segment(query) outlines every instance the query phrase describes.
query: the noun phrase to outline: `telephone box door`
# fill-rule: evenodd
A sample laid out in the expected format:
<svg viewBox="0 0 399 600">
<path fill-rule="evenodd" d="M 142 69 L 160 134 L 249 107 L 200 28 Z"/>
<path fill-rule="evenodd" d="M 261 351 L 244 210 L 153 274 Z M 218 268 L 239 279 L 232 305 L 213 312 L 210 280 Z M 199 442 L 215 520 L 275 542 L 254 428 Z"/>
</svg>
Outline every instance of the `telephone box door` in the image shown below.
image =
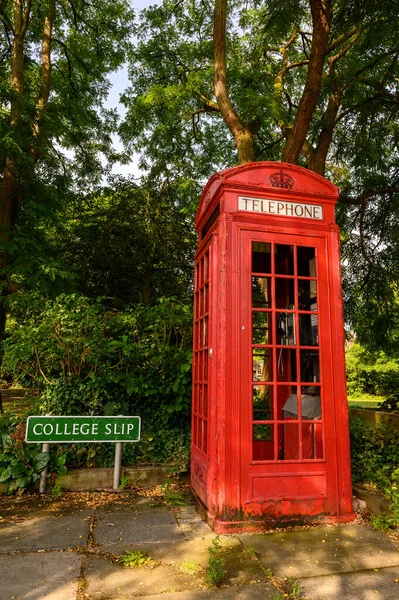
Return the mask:
<svg viewBox="0 0 399 600">
<path fill-rule="evenodd" d="M 269 501 L 284 515 L 286 499 L 286 511 L 312 515 L 327 509 L 336 503 L 336 462 L 333 425 L 334 402 L 332 385 L 328 274 L 328 240 L 323 236 L 311 235 L 270 233 L 241 230 L 240 311 L 241 447 L 241 505 L 248 514 L 266 511 Z"/>
</svg>

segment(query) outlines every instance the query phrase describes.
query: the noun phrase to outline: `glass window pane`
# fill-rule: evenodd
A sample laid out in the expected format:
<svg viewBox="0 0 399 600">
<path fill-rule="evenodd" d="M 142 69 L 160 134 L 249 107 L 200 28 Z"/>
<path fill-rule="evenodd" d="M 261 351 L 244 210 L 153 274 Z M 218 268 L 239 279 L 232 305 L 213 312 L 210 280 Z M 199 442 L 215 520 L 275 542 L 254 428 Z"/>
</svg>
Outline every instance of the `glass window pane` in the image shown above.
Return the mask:
<svg viewBox="0 0 399 600">
<path fill-rule="evenodd" d="M 298 294 L 299 310 L 308 310 L 313 311 L 317 310 L 316 293 L 316 280 L 304 280 L 298 279 Z"/>
<path fill-rule="evenodd" d="M 309 423 L 307 424 L 302 424 L 302 459 L 323 459 L 323 453 L 322 432 L 320 424 Z"/>
<path fill-rule="evenodd" d="M 264 312 L 253 312 L 252 315 L 252 344 L 268 344 L 272 342 L 270 327 L 271 314 Z"/>
<path fill-rule="evenodd" d="M 296 344 L 295 319 L 295 314 L 291 312 L 286 311 L 280 313 L 276 313 L 276 343 L 283 345 L 289 345 L 291 346 Z"/>
<path fill-rule="evenodd" d="M 279 427 L 279 436 L 283 435 L 283 439 L 279 439 L 279 448 L 281 447 L 283 450 L 283 455 L 285 460 L 299 460 L 299 425 L 296 423 L 290 423 L 291 416 L 287 415 L 286 420 L 287 422 L 281 427 Z"/>
<path fill-rule="evenodd" d="M 277 356 L 277 381 L 280 382 L 284 381 L 287 382 L 293 382 L 297 380 L 296 357 L 296 350 L 285 348 L 279 348 L 276 350 Z"/>
<path fill-rule="evenodd" d="M 270 424 L 256 424 L 254 425 L 253 426 L 253 440 L 262 441 L 268 441 L 272 440 L 272 427 L 274 427 Z"/>
<path fill-rule="evenodd" d="M 209 273 L 208 264 L 209 263 L 208 258 L 208 254 L 207 252 L 204 256 L 204 281 L 207 281 L 209 277 Z"/>
<path fill-rule="evenodd" d="M 208 386 L 205 384 L 203 387 L 203 414 L 206 418 L 208 415 Z"/>
<path fill-rule="evenodd" d="M 284 420 L 288 418 L 289 419 L 298 419 L 298 396 L 296 392 L 296 388 L 292 387 L 292 391 L 288 396 L 283 406 L 283 415 Z"/>
<path fill-rule="evenodd" d="M 271 274 L 271 243 L 256 242 L 252 242 L 252 272 L 254 273 Z"/>
<path fill-rule="evenodd" d="M 203 361 L 204 359 L 204 371 L 203 369 L 204 377 L 203 379 L 206 383 L 208 380 L 208 351 L 206 351 L 202 354 L 204 354 Z"/>
<path fill-rule="evenodd" d="M 276 278 L 275 281 L 275 303 L 277 308 L 283 308 L 288 306 L 292 308 L 294 307 L 294 279 Z"/>
<path fill-rule="evenodd" d="M 294 275 L 294 267 L 293 246 L 287 245 L 276 244 L 275 255 L 275 273 L 279 274 Z"/>
<path fill-rule="evenodd" d="M 204 311 L 206 314 L 209 310 L 209 285 L 207 284 L 204 288 Z"/>
<path fill-rule="evenodd" d="M 319 352 L 316 350 L 300 350 L 300 358 L 301 380 L 303 382 L 307 382 L 311 383 L 320 381 L 319 356 Z"/>
<path fill-rule="evenodd" d="M 207 347 L 208 343 L 208 317 L 206 317 L 204 318 L 203 327 L 203 346 L 206 347 Z"/>
<path fill-rule="evenodd" d="M 297 246 L 297 270 L 299 276 L 316 277 L 316 269 L 315 252 L 315 248 L 309 247 L 305 247 Z"/>
<path fill-rule="evenodd" d="M 253 426 L 253 460 L 273 460 L 274 458 L 273 425 L 258 424 Z"/>
<path fill-rule="evenodd" d="M 300 346 L 318 346 L 318 314 L 300 314 L 299 317 Z"/>
<path fill-rule="evenodd" d="M 273 400 L 273 390 L 271 386 L 264 386 L 255 385 L 253 388 L 253 420 L 272 420 Z"/>
<path fill-rule="evenodd" d="M 255 308 L 270 308 L 271 304 L 270 289 L 270 278 L 254 277 L 252 279 L 252 306 Z"/>
<path fill-rule="evenodd" d="M 195 319 L 197 320 L 199 317 L 199 302 L 200 304 L 199 297 L 199 292 L 196 292 L 195 297 Z"/>
<path fill-rule="evenodd" d="M 202 259 L 199 264 L 199 287 L 202 287 L 204 282 L 204 264 L 203 259 Z"/>
<path fill-rule="evenodd" d="M 316 420 L 321 419 L 322 415 L 321 400 L 321 390 L 320 386 L 302 386 L 301 390 L 302 420 Z"/>
<path fill-rule="evenodd" d="M 207 447 L 208 429 L 208 425 L 207 421 L 203 421 L 203 449 L 204 453 L 207 453 Z"/>
<path fill-rule="evenodd" d="M 198 414 L 201 415 L 202 415 L 203 405 L 203 386 L 201 385 L 199 385 L 199 395 L 198 410 Z"/>
<path fill-rule="evenodd" d="M 302 458 L 307 460 L 312 459 L 324 459 L 323 447 L 322 424 L 310 423 L 302 423 Z"/>
<path fill-rule="evenodd" d="M 253 381 L 272 381 L 272 348 L 264 349 L 255 348 L 253 351 Z"/>
</svg>

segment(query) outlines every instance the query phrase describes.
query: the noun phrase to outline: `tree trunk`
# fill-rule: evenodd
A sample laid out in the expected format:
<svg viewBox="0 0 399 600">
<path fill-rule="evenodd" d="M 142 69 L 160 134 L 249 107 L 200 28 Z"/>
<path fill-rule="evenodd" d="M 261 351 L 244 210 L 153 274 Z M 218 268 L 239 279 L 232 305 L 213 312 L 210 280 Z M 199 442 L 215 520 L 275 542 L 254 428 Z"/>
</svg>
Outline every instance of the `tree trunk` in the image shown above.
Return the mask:
<svg viewBox="0 0 399 600">
<path fill-rule="evenodd" d="M 331 5 L 333 0 L 310 0 L 313 26 L 313 31 L 312 44 L 309 63 L 305 85 L 301 100 L 298 108 L 294 124 L 291 130 L 286 144 L 282 153 L 282 162 L 297 163 L 299 157 L 307 135 L 314 111 L 316 107 L 321 88 L 322 82 L 323 68 L 328 44 L 332 14 Z"/>
<path fill-rule="evenodd" d="M 331 95 L 323 119 L 326 125 L 321 132 L 315 149 L 308 163 L 309 169 L 323 176 L 324 176 L 325 172 L 327 155 L 332 141 L 335 124 L 335 120 L 340 106 L 341 99 L 340 94 L 336 93 Z"/>
<path fill-rule="evenodd" d="M 227 0 L 215 0 L 214 23 L 214 33 L 213 37 L 214 47 L 214 92 L 220 112 L 226 124 L 234 137 L 238 152 L 238 162 L 241 164 L 254 161 L 255 159 L 253 135 L 253 131 L 240 119 L 233 106 L 228 95 L 226 77 L 226 30 L 227 8 Z"/>
<path fill-rule="evenodd" d="M 17 196 L 17 166 L 12 156 L 6 156 L 0 192 L 0 239 L 3 247 L 0 252 L 0 270 L 4 271 L 0 278 L 1 293 L 0 302 L 0 362 L 1 360 L 1 343 L 3 339 L 6 323 L 6 307 L 5 303 L 8 291 L 6 278 L 4 270 L 7 264 L 7 258 L 5 246 L 9 240 L 10 229 L 15 223 L 18 205 Z M 22 113 L 22 104 L 24 85 L 24 51 L 23 51 L 25 36 L 30 16 L 31 1 L 27 0 L 25 11 L 23 11 L 22 0 L 13 0 L 13 20 L 14 34 L 11 61 L 11 96 L 10 119 L 10 130 L 13 135 L 17 132 Z"/>
<path fill-rule="evenodd" d="M 46 108 L 50 94 L 52 65 L 51 64 L 51 47 L 52 33 L 55 14 L 55 0 L 49 0 L 47 11 L 44 21 L 42 47 L 42 83 L 40 96 L 36 104 L 36 112 L 33 123 L 33 138 L 30 153 L 36 161 L 39 155 L 37 147 L 35 149 L 40 132 L 40 123 L 43 113 Z"/>
<path fill-rule="evenodd" d="M 18 189 L 18 180 L 19 166 L 12 156 L 8 154 L 6 158 L 0 190 L 0 237 L 3 247 L 0 252 L 0 270 L 4 271 L 0 279 L 1 294 L 0 299 L 0 363 L 1 361 L 1 346 L 4 336 L 7 314 L 6 301 L 8 293 L 8 287 L 4 270 L 7 265 L 7 255 L 4 246 L 9 241 L 11 228 L 15 225 L 19 206 Z M 22 116 L 22 108 L 24 88 L 24 45 L 31 12 L 31 0 L 27 0 L 24 9 L 22 0 L 13 0 L 13 30 L 14 34 L 11 61 L 11 97 L 10 120 L 10 131 L 15 135 L 18 131 Z M 42 54 L 42 82 L 40 95 L 36 105 L 36 113 L 32 128 L 32 139 L 28 141 L 26 147 L 34 160 L 38 159 L 39 154 L 35 147 L 40 133 L 40 120 L 47 104 L 50 92 L 51 76 L 51 41 L 55 12 L 55 0 L 49 0 L 43 27 Z"/>
</svg>

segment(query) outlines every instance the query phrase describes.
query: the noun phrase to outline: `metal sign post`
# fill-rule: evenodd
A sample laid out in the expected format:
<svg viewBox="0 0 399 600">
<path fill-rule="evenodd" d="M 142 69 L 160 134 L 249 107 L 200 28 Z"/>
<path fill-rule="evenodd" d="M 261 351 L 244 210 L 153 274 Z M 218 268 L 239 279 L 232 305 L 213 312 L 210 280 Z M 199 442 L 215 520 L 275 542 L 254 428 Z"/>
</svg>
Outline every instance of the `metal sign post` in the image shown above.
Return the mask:
<svg viewBox="0 0 399 600">
<path fill-rule="evenodd" d="M 115 417 L 89 416 L 47 416 L 29 416 L 27 422 L 25 442 L 30 443 L 43 443 L 42 452 L 49 452 L 50 443 L 116 443 L 113 484 L 113 489 L 119 489 L 122 457 L 122 442 L 136 442 L 140 441 L 141 418 L 137 416 L 119 416 Z M 42 472 L 40 476 L 39 492 L 44 494 L 46 482 L 47 472 L 47 466 Z"/>
</svg>

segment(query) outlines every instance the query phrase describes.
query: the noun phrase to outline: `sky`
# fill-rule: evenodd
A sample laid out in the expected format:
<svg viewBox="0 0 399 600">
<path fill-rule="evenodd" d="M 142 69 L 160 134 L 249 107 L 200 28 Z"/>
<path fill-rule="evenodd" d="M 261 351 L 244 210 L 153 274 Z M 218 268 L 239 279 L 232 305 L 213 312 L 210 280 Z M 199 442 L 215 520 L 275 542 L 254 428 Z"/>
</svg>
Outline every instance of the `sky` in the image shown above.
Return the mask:
<svg viewBox="0 0 399 600">
<path fill-rule="evenodd" d="M 119 103 L 120 96 L 129 85 L 127 67 L 125 66 L 111 75 L 110 78 L 112 85 L 106 104 L 106 108 L 117 108 L 117 109 L 122 119 L 126 111 L 125 107 Z M 136 155 L 130 164 L 124 165 L 117 163 L 113 166 L 112 173 L 127 176 L 139 176 L 139 171 L 137 166 L 138 158 Z M 136 13 L 147 7 L 162 3 L 161 0 L 157 1 L 151 0 L 132 0 L 131 3 L 136 12 Z M 113 137 L 115 148 L 120 150 L 123 147 L 117 134 L 116 133 Z"/>
</svg>

